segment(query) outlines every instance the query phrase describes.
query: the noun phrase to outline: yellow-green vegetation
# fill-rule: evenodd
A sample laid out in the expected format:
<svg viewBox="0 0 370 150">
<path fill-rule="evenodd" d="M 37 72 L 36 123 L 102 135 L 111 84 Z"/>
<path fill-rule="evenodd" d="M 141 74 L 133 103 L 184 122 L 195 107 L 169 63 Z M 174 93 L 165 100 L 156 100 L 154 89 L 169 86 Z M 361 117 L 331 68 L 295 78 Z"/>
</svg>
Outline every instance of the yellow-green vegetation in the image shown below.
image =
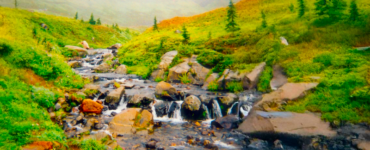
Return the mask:
<svg viewBox="0 0 370 150">
<path fill-rule="evenodd" d="M 124 43 L 136 34 L 132 31 L 121 31 L 103 26 L 94 26 L 71 19 L 63 17 L 52 16 L 23 10 L 0 7 L 0 115 L 0 149 L 17 149 L 26 144 L 36 141 L 56 141 L 65 145 L 66 143 L 65 136 L 61 128 L 52 122 L 46 108 L 54 108 L 54 105 L 59 97 L 64 97 L 64 90 L 68 90 L 74 88 L 82 88 L 88 81 L 73 72 L 66 62 L 65 56 L 70 56 L 74 53 L 64 48 L 65 45 L 76 45 L 83 40 L 87 40 L 92 48 L 107 47 L 116 43 Z M 55 115 L 62 117 L 66 115 L 61 109 Z M 45 29 L 41 24 L 43 23 L 48 27 Z M 76 98 L 85 99 L 82 97 L 75 95 Z M 69 106 L 64 109 L 68 110 L 72 107 Z"/>
<path fill-rule="evenodd" d="M 243 91 L 243 87 L 241 82 L 229 82 L 228 84 L 227 82 L 226 88 L 228 91 L 236 93 L 239 92 Z"/>
<path fill-rule="evenodd" d="M 270 89 L 270 82 L 273 76 L 272 68 L 269 66 L 267 66 L 260 77 L 259 82 L 257 87 L 258 91 L 264 92 L 268 92 Z"/>
<path fill-rule="evenodd" d="M 369 66 L 369 51 L 357 51 L 353 47 L 370 46 L 370 0 L 357 0 L 359 16 L 350 15 L 353 10 L 354 6 L 349 7 L 351 0 L 344 0 L 347 6 L 343 5 L 333 6 L 331 0 L 325 8 L 330 8 L 320 13 L 321 8 L 316 9 L 315 1 L 304 1 L 305 9 L 301 9 L 302 5 L 296 0 L 245 0 L 235 4 L 237 15 L 236 22 L 241 30 L 230 33 L 225 30 L 227 22 L 227 8 L 222 8 L 206 13 L 191 17 L 178 17 L 160 22 L 158 26 L 159 33 L 150 29 L 126 44 L 119 52 L 120 61 L 132 68 L 151 68 L 146 70 L 140 69 L 140 75 L 149 75 L 157 66 L 162 55 L 171 50 L 178 50 L 182 57 L 194 54 L 198 55 L 198 62 L 207 67 L 212 67 L 212 71 L 216 73 L 222 72 L 226 68 L 251 70 L 248 64 L 254 64 L 262 62 L 266 62 L 268 66 L 262 77 L 258 86 L 260 90 L 265 91 L 269 88 L 268 81 L 271 77 L 270 69 L 275 64 L 281 65 L 287 73 L 290 82 L 320 82 L 319 87 L 305 98 L 287 106 L 285 110 L 302 112 L 306 110 L 323 113 L 322 118 L 328 121 L 370 122 L 370 105 L 368 88 L 370 83 Z M 181 29 L 184 24 L 190 36 L 189 44 L 182 44 L 183 36 L 174 32 Z M 281 43 L 281 37 L 286 38 L 289 43 L 288 47 Z M 209 89 L 217 90 L 217 85 L 211 83 Z M 186 51 L 180 48 L 185 46 L 187 47 Z"/>
<path fill-rule="evenodd" d="M 208 86 L 208 90 L 213 91 L 217 91 L 219 89 L 219 85 L 218 85 L 217 81 L 214 81 L 210 82 Z"/>
<path fill-rule="evenodd" d="M 179 76 L 181 83 L 185 84 L 189 84 L 191 81 L 188 77 L 188 75 L 187 74 L 183 74 Z"/>
</svg>

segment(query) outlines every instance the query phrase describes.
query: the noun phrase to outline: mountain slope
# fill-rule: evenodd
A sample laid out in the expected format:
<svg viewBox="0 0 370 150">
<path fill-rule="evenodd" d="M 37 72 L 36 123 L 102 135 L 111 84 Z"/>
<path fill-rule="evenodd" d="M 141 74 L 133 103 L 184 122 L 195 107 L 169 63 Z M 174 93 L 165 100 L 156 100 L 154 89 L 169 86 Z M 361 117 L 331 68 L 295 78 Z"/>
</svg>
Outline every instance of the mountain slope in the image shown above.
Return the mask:
<svg viewBox="0 0 370 150">
<path fill-rule="evenodd" d="M 235 33 L 229 33 L 225 31 L 227 9 L 223 8 L 191 17 L 176 17 L 172 19 L 162 21 L 159 25 L 159 32 L 149 29 L 144 33 L 126 44 L 120 51 L 120 61 L 129 66 L 129 72 L 149 77 L 151 72 L 156 69 L 160 58 L 165 52 L 172 50 L 178 50 L 181 57 L 188 57 L 194 54 L 198 55 L 198 61 L 212 68 L 213 72 L 221 73 L 225 68 L 247 72 L 258 63 L 265 61 L 270 69 L 277 64 L 282 66 L 287 74 L 290 82 L 320 82 L 317 90 L 302 100 L 282 108 L 284 110 L 303 112 L 307 110 L 315 112 L 321 112 L 323 119 L 337 123 L 342 121 L 359 122 L 370 122 L 370 113 L 368 97 L 368 92 L 370 80 L 369 67 L 369 51 L 356 51 L 354 47 L 370 45 L 370 26 L 369 14 L 370 2 L 365 0 L 357 0 L 361 15 L 359 21 L 354 22 L 348 21 L 349 13 L 349 0 L 345 1 L 347 5 L 343 15 L 338 19 L 334 20 L 316 15 L 313 1 L 306 1 L 306 15 L 302 18 L 298 18 L 297 0 L 243 0 L 236 4 L 238 15 L 237 22 L 242 30 Z M 269 84 L 272 74 L 268 70 L 260 81 L 258 91 L 270 91 Z M 183 24 L 190 33 L 190 44 L 183 44 L 181 34 L 176 34 L 174 30 L 181 30 Z M 262 28 L 261 11 L 265 11 L 268 28 Z M 291 45 L 285 46 L 281 44 L 280 37 L 285 37 Z M 291 3 L 295 7 L 290 10 Z M 171 65 L 176 65 L 179 61 Z"/>
<path fill-rule="evenodd" d="M 195 0 L 134 0 L 136 1 L 129 0 L 77 0 L 18 0 L 19 6 L 21 8 L 34 10 L 61 16 L 74 17 L 75 13 L 79 12 L 80 19 L 88 20 L 93 12 L 96 18 L 101 18 L 102 22 L 109 24 L 117 23 L 123 26 L 133 26 L 152 25 L 154 16 L 161 20 L 178 16 L 189 16 L 201 13 L 220 7 L 224 7 L 228 5 L 228 0 L 203 0 L 201 1 Z M 14 0 L 0 0 L 0 5 L 8 7 L 14 7 Z"/>
</svg>

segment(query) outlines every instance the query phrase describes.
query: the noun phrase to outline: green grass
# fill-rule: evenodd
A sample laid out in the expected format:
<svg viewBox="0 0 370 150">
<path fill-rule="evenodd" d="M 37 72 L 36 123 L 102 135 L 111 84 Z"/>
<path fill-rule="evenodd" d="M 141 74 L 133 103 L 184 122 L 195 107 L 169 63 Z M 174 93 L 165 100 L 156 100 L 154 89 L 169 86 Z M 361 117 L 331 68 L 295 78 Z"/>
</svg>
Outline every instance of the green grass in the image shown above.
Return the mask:
<svg viewBox="0 0 370 150">
<path fill-rule="evenodd" d="M 229 82 L 228 84 L 227 82 L 226 88 L 228 91 L 236 93 L 239 92 L 243 91 L 243 87 L 241 82 Z"/>
</svg>

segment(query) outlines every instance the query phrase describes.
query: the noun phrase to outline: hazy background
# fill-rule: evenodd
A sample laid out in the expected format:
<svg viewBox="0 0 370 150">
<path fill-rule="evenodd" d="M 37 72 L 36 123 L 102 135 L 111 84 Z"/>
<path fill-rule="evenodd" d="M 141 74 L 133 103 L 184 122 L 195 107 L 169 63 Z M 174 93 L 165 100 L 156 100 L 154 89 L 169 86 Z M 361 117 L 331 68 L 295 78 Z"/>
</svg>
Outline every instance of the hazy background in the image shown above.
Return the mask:
<svg viewBox="0 0 370 150">
<path fill-rule="evenodd" d="M 74 17 L 75 13 L 79 12 L 79 19 L 83 18 L 86 22 L 90 17 L 91 13 L 94 13 L 94 19 L 101 18 L 103 24 L 110 24 L 117 23 L 122 26 L 134 27 L 141 26 L 148 26 L 152 25 L 154 16 L 157 16 L 158 21 L 178 16 L 189 16 L 198 14 L 221 7 L 226 7 L 230 0 L 18 0 L 18 7 L 21 8 L 28 9 L 55 15 L 70 17 Z M 0 5 L 7 7 L 14 7 L 14 0 L 0 0 Z M 240 0 L 234 0 L 235 3 Z"/>
</svg>

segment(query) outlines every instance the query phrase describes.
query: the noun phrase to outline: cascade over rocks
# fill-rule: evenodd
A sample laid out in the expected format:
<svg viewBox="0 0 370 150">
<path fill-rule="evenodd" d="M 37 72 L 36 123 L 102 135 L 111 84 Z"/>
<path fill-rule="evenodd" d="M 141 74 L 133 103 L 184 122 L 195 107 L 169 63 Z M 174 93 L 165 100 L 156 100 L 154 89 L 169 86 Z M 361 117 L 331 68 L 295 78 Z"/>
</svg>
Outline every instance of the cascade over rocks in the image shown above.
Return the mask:
<svg viewBox="0 0 370 150">
<path fill-rule="evenodd" d="M 103 106 L 100 104 L 90 99 L 85 99 L 82 103 L 80 107 L 82 112 L 89 113 L 93 113 L 100 114 L 102 112 Z"/>
<path fill-rule="evenodd" d="M 123 87 L 119 87 L 121 88 L 118 88 L 109 93 L 105 100 L 106 103 L 111 104 L 117 104 L 120 100 L 122 96 L 125 92 L 125 88 Z"/>
<path fill-rule="evenodd" d="M 168 99 L 172 100 L 176 100 L 176 96 L 178 95 L 177 92 L 177 90 L 170 84 L 163 81 L 159 83 L 158 83 L 155 89 L 155 96 L 158 98 Z"/>
<path fill-rule="evenodd" d="M 190 111 L 198 111 L 200 109 L 201 103 L 201 102 L 198 97 L 197 97 L 193 95 L 189 96 L 188 96 L 183 103 L 182 106 L 183 109 L 186 109 Z"/>
<path fill-rule="evenodd" d="M 166 53 L 161 57 L 161 61 L 158 67 L 158 69 L 153 72 L 151 76 L 153 79 L 160 78 L 164 79 L 164 74 L 165 70 L 167 70 L 169 66 L 178 53 L 177 51 L 171 51 Z"/>
</svg>

